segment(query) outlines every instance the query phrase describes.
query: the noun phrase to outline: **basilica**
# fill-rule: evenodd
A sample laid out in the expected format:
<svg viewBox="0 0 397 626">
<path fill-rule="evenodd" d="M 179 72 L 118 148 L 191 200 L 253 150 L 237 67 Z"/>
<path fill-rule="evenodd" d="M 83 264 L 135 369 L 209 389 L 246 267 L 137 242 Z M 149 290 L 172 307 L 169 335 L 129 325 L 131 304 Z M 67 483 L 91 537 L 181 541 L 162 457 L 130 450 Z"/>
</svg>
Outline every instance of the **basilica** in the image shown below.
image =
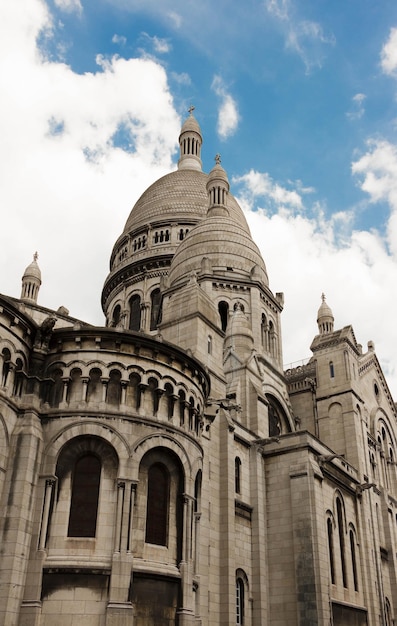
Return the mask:
<svg viewBox="0 0 397 626">
<path fill-rule="evenodd" d="M 201 170 L 201 129 L 191 110 L 179 135 L 180 154 L 177 169 L 153 183 L 136 202 L 112 251 L 101 297 L 104 321 L 101 328 L 72 317 L 64 306 L 54 311 L 40 305 L 41 273 L 36 255 L 23 273 L 20 299 L 0 294 L 0 626 L 366 626 L 392 626 L 397 618 L 397 435 L 396 408 L 371 341 L 364 348 L 357 342 L 352 325 L 338 328 L 324 294 L 312 316 L 319 326 L 310 346 L 311 356 L 304 365 L 284 371 L 281 336 L 282 293 L 272 293 L 265 263 L 252 237 L 243 212 L 233 195 L 219 157 L 209 175 Z"/>
</svg>

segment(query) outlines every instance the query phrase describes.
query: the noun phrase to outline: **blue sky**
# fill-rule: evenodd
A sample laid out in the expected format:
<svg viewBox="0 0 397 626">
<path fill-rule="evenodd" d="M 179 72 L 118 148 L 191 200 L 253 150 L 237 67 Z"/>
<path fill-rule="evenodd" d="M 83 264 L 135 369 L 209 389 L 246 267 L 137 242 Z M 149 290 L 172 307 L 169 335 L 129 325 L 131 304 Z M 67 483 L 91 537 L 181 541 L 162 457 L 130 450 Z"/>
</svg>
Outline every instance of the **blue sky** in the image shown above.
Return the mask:
<svg viewBox="0 0 397 626">
<path fill-rule="evenodd" d="M 271 289 L 285 292 L 284 331 L 284 362 L 308 358 L 322 290 L 334 312 L 336 327 L 352 323 L 361 344 L 373 339 L 391 388 L 397 391 L 395 288 L 397 276 L 397 9 L 395 0 L 261 0 L 201 2 L 156 0 L 3 0 L 0 7 L 0 204 L 5 226 L 0 230 L 0 292 L 19 297 L 21 274 L 37 248 L 43 276 L 40 303 L 49 307 L 67 306 L 73 315 L 101 325 L 100 293 L 107 271 L 111 249 L 139 195 L 155 179 L 176 167 L 178 133 L 190 103 L 204 133 L 203 169 L 208 172 L 218 151 L 231 183 L 231 190 L 243 207 L 268 268 Z"/>
</svg>

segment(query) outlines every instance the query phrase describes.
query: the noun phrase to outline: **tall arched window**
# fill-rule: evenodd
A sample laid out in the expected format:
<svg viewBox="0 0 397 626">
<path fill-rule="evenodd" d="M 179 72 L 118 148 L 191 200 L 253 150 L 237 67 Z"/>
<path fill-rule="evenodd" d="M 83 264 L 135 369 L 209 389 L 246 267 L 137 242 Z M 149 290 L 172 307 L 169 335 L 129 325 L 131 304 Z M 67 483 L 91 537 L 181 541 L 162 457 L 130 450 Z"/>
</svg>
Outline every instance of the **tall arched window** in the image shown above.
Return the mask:
<svg viewBox="0 0 397 626">
<path fill-rule="evenodd" d="M 111 326 L 113 327 L 117 327 L 117 326 L 120 321 L 121 313 L 121 307 L 119 304 L 114 308 L 113 312 Z"/>
<path fill-rule="evenodd" d="M 2 352 L 3 361 L 2 374 L 2 378 L 1 383 L 4 388 L 7 384 L 7 381 L 10 369 L 11 361 L 11 355 L 10 351 L 6 348 L 4 348 Z"/>
<path fill-rule="evenodd" d="M 336 500 L 338 527 L 339 541 L 341 564 L 342 571 L 342 575 L 343 587 L 347 588 L 346 563 L 345 562 L 345 547 L 344 528 L 343 513 L 341 501 L 338 497 Z"/>
<path fill-rule="evenodd" d="M 358 582 L 357 563 L 356 556 L 355 539 L 354 535 L 353 530 L 350 530 L 349 534 L 352 564 L 353 578 L 354 587 L 355 591 L 358 591 Z"/>
<path fill-rule="evenodd" d="M 331 361 L 329 364 L 330 377 L 333 378 L 335 377 L 335 371 L 333 362 Z"/>
<path fill-rule="evenodd" d="M 329 516 L 327 519 L 327 529 L 328 543 L 329 555 L 330 567 L 331 583 L 335 585 L 335 569 L 334 556 L 333 537 L 333 533 L 332 520 Z"/>
<path fill-rule="evenodd" d="M 241 492 L 241 461 L 239 457 L 235 457 L 235 492 L 238 494 L 242 493 Z"/>
<path fill-rule="evenodd" d="M 151 311 L 150 326 L 150 330 L 155 330 L 158 324 L 161 320 L 161 294 L 160 289 L 156 288 L 151 294 Z"/>
<path fill-rule="evenodd" d="M 228 303 L 224 301 L 220 301 L 218 305 L 218 309 L 220 317 L 222 331 L 226 331 L 228 321 L 228 317 L 229 307 Z"/>
<path fill-rule="evenodd" d="M 244 581 L 239 576 L 236 580 L 236 626 L 244 626 L 245 601 L 244 586 Z"/>
<path fill-rule="evenodd" d="M 167 468 L 161 463 L 155 463 L 149 468 L 148 475 L 147 502 L 146 527 L 146 532 L 145 541 L 148 543 L 167 546 L 168 524 L 169 483 L 169 474 Z"/>
<path fill-rule="evenodd" d="M 141 299 L 139 295 L 134 295 L 130 300 L 130 312 L 129 329 L 135 331 L 139 331 L 141 323 Z"/>
<path fill-rule="evenodd" d="M 98 505 L 101 469 L 101 464 L 98 458 L 92 454 L 86 454 L 78 459 L 75 464 L 72 479 L 72 486 L 70 512 L 68 530 L 68 537 L 95 537 L 96 531 Z"/>
</svg>

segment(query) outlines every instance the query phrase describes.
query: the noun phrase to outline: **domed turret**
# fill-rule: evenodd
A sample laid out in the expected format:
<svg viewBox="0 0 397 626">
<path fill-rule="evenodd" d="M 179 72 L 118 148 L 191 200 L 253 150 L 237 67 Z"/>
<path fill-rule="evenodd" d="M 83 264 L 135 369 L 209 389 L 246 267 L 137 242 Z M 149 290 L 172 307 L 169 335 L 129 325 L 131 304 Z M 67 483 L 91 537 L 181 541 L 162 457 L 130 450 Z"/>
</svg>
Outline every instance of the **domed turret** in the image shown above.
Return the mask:
<svg viewBox="0 0 397 626">
<path fill-rule="evenodd" d="M 318 311 L 317 319 L 319 334 L 325 334 L 333 332 L 334 328 L 334 317 L 331 309 L 326 302 L 325 294 L 323 292 L 322 297 L 322 302 Z"/>
<path fill-rule="evenodd" d="M 223 215 L 230 215 L 226 207 L 227 203 L 227 198 L 230 187 L 226 172 L 221 165 L 220 155 L 218 153 L 215 158 L 216 164 L 209 174 L 207 184 L 206 186 L 209 198 L 209 207 L 208 216 Z"/>
<path fill-rule="evenodd" d="M 23 275 L 22 280 L 21 300 L 32 302 L 37 302 L 38 294 L 41 284 L 41 272 L 39 267 L 37 263 L 38 254 L 36 251 L 33 257 L 33 261 L 27 266 Z"/>
<path fill-rule="evenodd" d="M 187 237 L 179 246 L 172 261 L 169 276 L 169 285 L 181 284 L 186 281 L 188 276 L 194 273 L 198 275 L 203 272 L 203 258 L 205 267 L 211 267 L 213 273 L 220 278 L 250 280 L 255 275 L 258 282 L 268 286 L 268 279 L 265 265 L 261 255 L 245 226 L 245 220 L 236 219 L 236 215 L 229 211 L 228 199 L 229 185 L 227 175 L 220 163 L 220 158 L 217 154 L 215 165 L 208 177 L 207 186 L 209 208 L 207 212 L 207 217 L 191 230 Z"/>
<path fill-rule="evenodd" d="M 199 125 L 193 114 L 194 107 L 192 105 L 189 109 L 190 115 L 184 123 L 179 137 L 180 153 L 180 158 L 178 164 L 178 169 L 190 169 L 202 171 L 201 153 L 202 139 L 201 130 Z"/>
<path fill-rule="evenodd" d="M 245 314 L 241 303 L 237 303 L 230 318 L 225 337 L 224 348 L 225 354 L 229 350 L 233 350 L 233 352 L 239 356 L 242 361 L 244 361 L 249 358 L 254 348 L 254 340 L 253 335 L 249 321 Z"/>
</svg>

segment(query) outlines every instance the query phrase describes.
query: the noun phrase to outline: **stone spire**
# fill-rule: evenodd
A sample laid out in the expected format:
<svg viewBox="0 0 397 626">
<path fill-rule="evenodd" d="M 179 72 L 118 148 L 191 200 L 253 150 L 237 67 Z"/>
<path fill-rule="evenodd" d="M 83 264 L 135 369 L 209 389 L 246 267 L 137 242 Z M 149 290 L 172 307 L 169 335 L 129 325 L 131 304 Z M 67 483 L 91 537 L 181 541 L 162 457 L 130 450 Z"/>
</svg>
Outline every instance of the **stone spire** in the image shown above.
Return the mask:
<svg viewBox="0 0 397 626">
<path fill-rule="evenodd" d="M 197 121 L 193 115 L 194 106 L 189 106 L 189 116 L 183 124 L 179 138 L 180 152 L 180 158 L 178 162 L 178 169 L 188 169 L 201 171 L 202 169 L 201 153 L 202 139 L 201 129 Z"/>
<path fill-rule="evenodd" d="M 227 197 L 230 187 L 227 175 L 221 164 L 221 159 L 219 153 L 215 157 L 215 165 L 209 174 L 206 186 L 209 199 L 209 205 L 208 216 L 221 215 L 230 215 L 226 207 L 227 203 Z"/>
<path fill-rule="evenodd" d="M 319 333 L 321 335 L 333 332 L 334 328 L 334 317 L 331 309 L 326 302 L 326 298 L 324 292 L 321 297 L 322 297 L 322 302 L 318 311 L 317 318 Z"/>
<path fill-rule="evenodd" d="M 41 272 L 39 267 L 37 263 L 38 254 L 36 251 L 33 257 L 33 261 L 27 266 L 23 275 L 22 280 L 21 300 L 28 302 L 37 302 L 38 293 L 41 285 Z"/>
</svg>

